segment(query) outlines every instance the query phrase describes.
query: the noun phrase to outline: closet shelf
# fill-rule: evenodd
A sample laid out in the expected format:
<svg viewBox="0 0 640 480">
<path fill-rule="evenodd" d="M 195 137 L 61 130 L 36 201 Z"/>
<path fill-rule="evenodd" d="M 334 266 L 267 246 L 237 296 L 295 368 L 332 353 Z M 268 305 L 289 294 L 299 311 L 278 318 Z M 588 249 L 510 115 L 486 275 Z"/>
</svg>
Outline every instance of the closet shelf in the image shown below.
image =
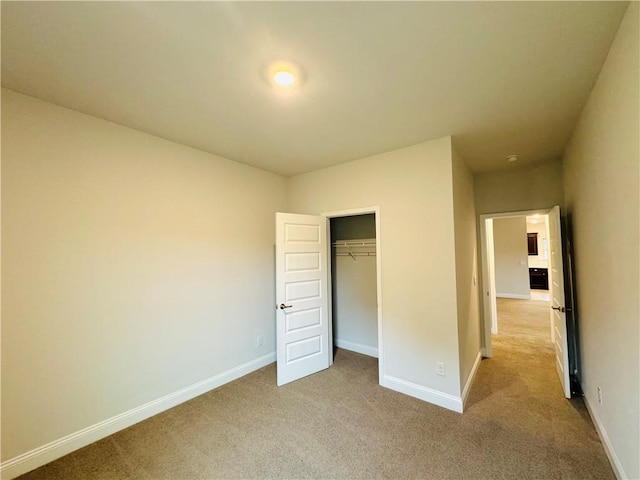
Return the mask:
<svg viewBox="0 0 640 480">
<path fill-rule="evenodd" d="M 331 243 L 335 247 L 376 247 L 376 238 L 372 239 L 368 239 L 346 240 L 342 240 Z"/>
<path fill-rule="evenodd" d="M 366 239 L 344 240 L 333 242 L 332 244 L 335 249 L 335 256 L 349 256 L 354 260 L 359 256 L 376 256 L 376 238 L 372 239 Z"/>
</svg>

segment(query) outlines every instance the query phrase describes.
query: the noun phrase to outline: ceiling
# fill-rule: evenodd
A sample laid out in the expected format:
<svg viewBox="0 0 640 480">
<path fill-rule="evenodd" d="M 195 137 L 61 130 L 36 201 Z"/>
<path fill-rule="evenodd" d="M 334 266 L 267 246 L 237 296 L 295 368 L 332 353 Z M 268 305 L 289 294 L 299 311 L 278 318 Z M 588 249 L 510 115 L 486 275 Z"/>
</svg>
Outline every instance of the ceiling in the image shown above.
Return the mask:
<svg viewBox="0 0 640 480">
<path fill-rule="evenodd" d="M 10 89 L 247 164 L 288 176 L 450 135 L 474 172 L 511 168 L 504 157 L 519 153 L 521 166 L 560 157 L 599 72 L 628 3 L 619 2 L 560 2 L 1 2 L 2 85 Z M 271 62 L 284 59 L 296 62 L 305 71 L 304 85 L 286 96 L 269 85 L 262 75 Z"/>
</svg>

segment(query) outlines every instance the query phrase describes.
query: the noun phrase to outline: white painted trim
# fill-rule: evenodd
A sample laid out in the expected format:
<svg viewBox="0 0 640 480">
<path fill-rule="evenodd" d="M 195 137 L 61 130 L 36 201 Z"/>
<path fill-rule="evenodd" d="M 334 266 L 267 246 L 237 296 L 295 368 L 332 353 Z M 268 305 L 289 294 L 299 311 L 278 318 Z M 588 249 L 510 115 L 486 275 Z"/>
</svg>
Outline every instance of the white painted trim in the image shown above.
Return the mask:
<svg viewBox="0 0 640 480">
<path fill-rule="evenodd" d="M 385 375 L 380 385 L 390 389 L 419 399 L 462 414 L 463 408 L 462 398 L 429 388 L 407 381 L 387 375 Z"/>
<path fill-rule="evenodd" d="M 485 357 L 492 357 L 492 351 L 491 337 L 492 331 L 492 316 L 489 310 L 491 295 L 490 288 L 493 283 L 489 277 L 488 255 L 487 228 L 487 222 L 483 215 L 479 215 L 479 224 L 480 246 L 480 259 L 478 267 L 480 271 L 480 275 L 482 279 L 481 303 L 480 307 L 483 318 L 481 329 L 482 333 L 482 346 Z"/>
<path fill-rule="evenodd" d="M 496 297 L 499 298 L 517 299 L 521 299 L 530 300 L 531 298 L 530 294 L 528 295 L 519 294 L 501 293 L 496 293 Z"/>
<path fill-rule="evenodd" d="M 361 207 L 330 212 L 324 212 L 319 215 L 329 218 L 333 218 L 349 216 L 369 214 L 375 213 L 379 210 L 379 206 L 371 206 L 367 207 Z"/>
<path fill-rule="evenodd" d="M 583 399 L 588 412 L 592 420 L 599 437 L 604 447 L 605 452 L 610 462 L 616 478 L 620 480 L 629 478 L 625 472 L 623 467 L 619 459 L 616 454 L 612 444 L 607 434 L 605 429 L 600 420 L 596 410 L 591 407 L 586 395 L 583 398 Z"/>
<path fill-rule="evenodd" d="M 384 324 L 383 320 L 382 283 L 382 241 L 381 228 L 380 207 L 375 206 L 375 216 L 376 220 L 375 224 L 376 230 L 376 260 L 377 282 L 377 304 L 378 326 L 378 357 L 379 383 L 381 385 L 385 370 L 383 359 L 383 328 Z"/>
<path fill-rule="evenodd" d="M 373 357 L 378 358 L 378 349 L 375 347 L 365 345 L 340 339 L 335 339 L 335 345 L 340 348 Z"/>
<path fill-rule="evenodd" d="M 467 398 L 470 391 L 472 385 L 474 381 L 482 359 L 482 353 L 480 350 L 477 355 L 473 365 L 462 392 L 463 409 L 466 404 Z"/>
<path fill-rule="evenodd" d="M 0 466 L 0 479 L 12 479 L 46 464 L 63 456 L 164 411 L 239 378 L 276 361 L 276 354 L 273 352 L 196 383 L 177 391 L 80 430 L 3 462 Z"/>
<path fill-rule="evenodd" d="M 536 214 L 543 215 L 549 214 L 549 213 L 553 207 L 544 208 L 535 210 L 513 211 L 509 212 L 495 213 L 484 214 L 480 215 L 481 217 L 490 218 L 494 219 L 499 218 L 520 217 L 525 216 L 531 216 Z"/>
<path fill-rule="evenodd" d="M 334 342 L 333 319 L 333 301 L 332 294 L 333 290 L 332 251 L 332 244 L 330 224 L 330 218 L 325 216 L 326 224 L 325 226 L 327 243 L 326 248 L 326 260 L 327 282 L 327 294 L 328 326 L 329 327 L 328 340 L 329 368 L 334 364 Z"/>
</svg>

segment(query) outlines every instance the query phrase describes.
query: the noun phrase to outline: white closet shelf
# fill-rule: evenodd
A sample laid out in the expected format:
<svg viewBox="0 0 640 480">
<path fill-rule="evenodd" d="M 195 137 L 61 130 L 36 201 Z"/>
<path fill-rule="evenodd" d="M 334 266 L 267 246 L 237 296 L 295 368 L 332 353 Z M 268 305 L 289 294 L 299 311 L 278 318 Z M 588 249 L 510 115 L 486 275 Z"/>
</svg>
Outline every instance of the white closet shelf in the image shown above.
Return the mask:
<svg viewBox="0 0 640 480">
<path fill-rule="evenodd" d="M 365 247 L 376 246 L 376 239 L 374 238 L 372 239 L 365 239 L 347 240 L 343 240 L 337 241 L 332 243 L 333 246 L 338 247 Z"/>
<path fill-rule="evenodd" d="M 335 256 L 351 256 L 355 261 L 357 256 L 376 256 L 376 238 L 372 239 L 364 239 L 342 240 L 331 243 L 335 249 Z"/>
</svg>

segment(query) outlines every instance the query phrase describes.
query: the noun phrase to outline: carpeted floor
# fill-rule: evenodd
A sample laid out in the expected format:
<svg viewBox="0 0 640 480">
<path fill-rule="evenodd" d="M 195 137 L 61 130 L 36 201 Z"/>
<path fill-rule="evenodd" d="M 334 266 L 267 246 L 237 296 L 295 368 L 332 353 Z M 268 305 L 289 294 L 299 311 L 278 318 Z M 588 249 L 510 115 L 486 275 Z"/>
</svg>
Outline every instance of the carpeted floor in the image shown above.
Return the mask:
<svg viewBox="0 0 640 480">
<path fill-rule="evenodd" d="M 484 479 L 611 479 L 615 478 L 581 399 L 565 400 L 555 376 L 553 350 L 549 340 L 548 302 L 498 299 L 500 334 L 494 338 L 494 357 L 482 361 L 464 413 L 458 414 L 377 386 L 377 359 L 338 349 L 333 368 L 282 387 L 276 387 L 274 364 L 82 449 L 26 475 L 21 479 L 166 479 L 303 478 Z"/>
</svg>

